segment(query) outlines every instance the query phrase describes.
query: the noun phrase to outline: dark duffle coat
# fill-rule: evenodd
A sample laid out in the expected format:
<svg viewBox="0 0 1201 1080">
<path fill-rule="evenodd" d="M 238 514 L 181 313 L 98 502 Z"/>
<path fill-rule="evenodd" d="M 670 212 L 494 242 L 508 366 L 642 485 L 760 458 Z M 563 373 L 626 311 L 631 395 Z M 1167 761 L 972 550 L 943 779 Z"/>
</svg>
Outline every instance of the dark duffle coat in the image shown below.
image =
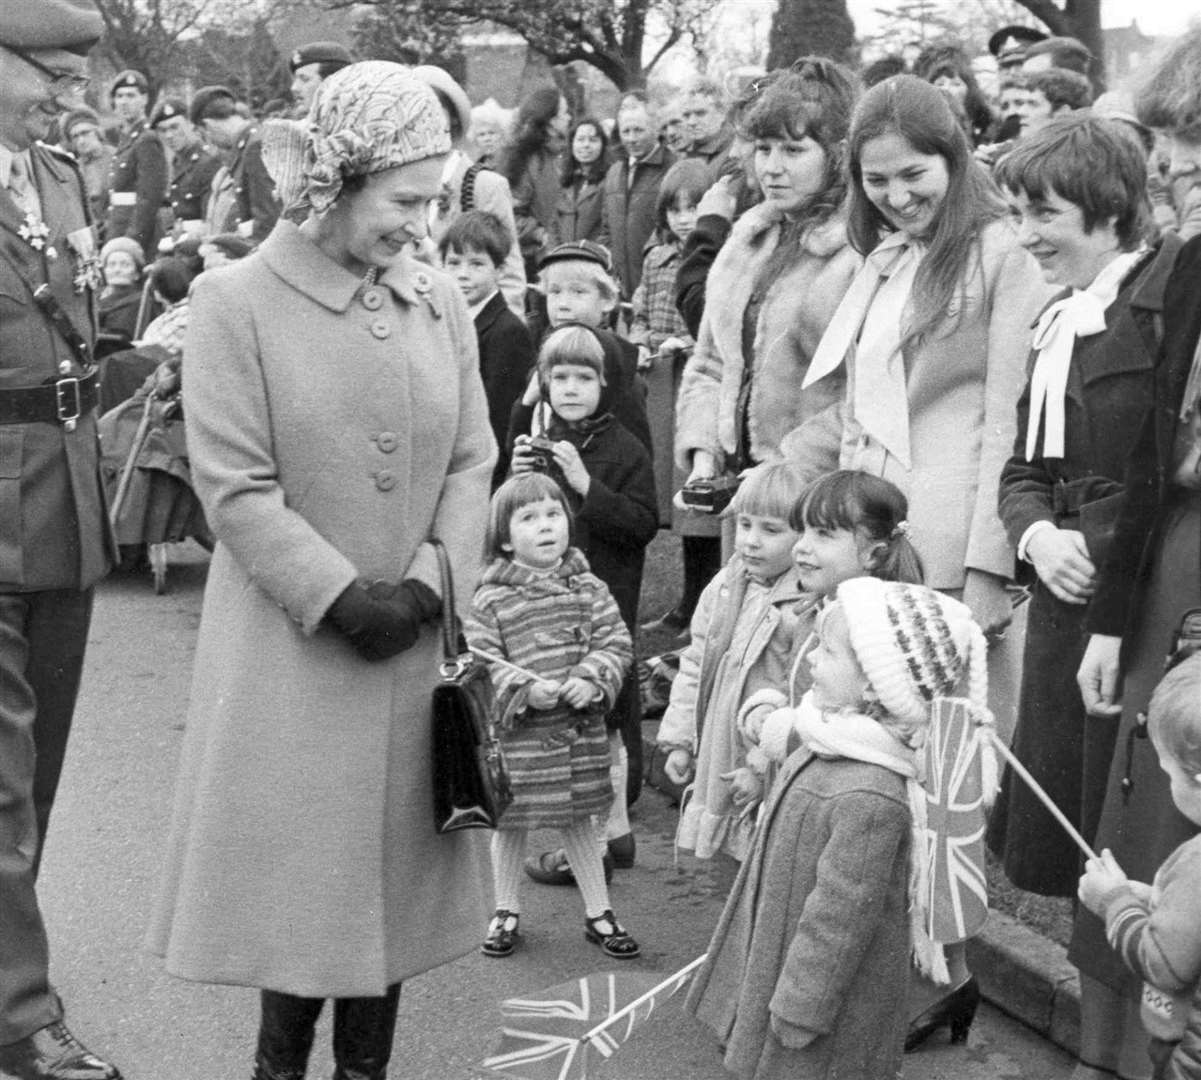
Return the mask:
<svg viewBox="0 0 1201 1080">
<path fill-rule="evenodd" d="M 891 1080 L 900 1068 L 906 1020 L 910 935 L 907 911 L 910 817 L 904 779 L 880 766 L 842 759 L 828 760 L 798 750 L 786 763 L 758 827 L 751 854 L 738 876 L 687 1000 L 687 1009 L 715 1031 L 725 1048 L 726 1069 L 748 1080 Z M 785 1046 L 771 1028 L 772 1015 L 819 1036 L 799 1051 Z"/>
<path fill-rule="evenodd" d="M 1103 566 L 1124 493 L 1126 463 L 1153 400 L 1165 288 L 1182 243 L 1171 235 L 1128 276 L 1106 313 L 1107 330 L 1075 342 L 1065 397 L 1065 452 L 1062 458 L 1044 457 L 1041 438 L 1032 461 L 1025 457 L 1030 398 L 1029 382 L 1018 401 L 1015 451 L 1001 472 L 999 511 L 1015 549 L 1027 529 L 1039 520 L 1082 533 L 1097 571 Z M 1086 716 L 1075 675 L 1088 640 L 1084 627 L 1088 607 L 1058 601 L 1027 564 L 1022 564 L 1032 587 L 1014 752 L 1087 839 L 1095 829 L 1107 782 L 1110 744 L 1097 735 L 1115 722 Z M 1081 867 L 1077 847 L 1021 779 L 1008 770 L 989 822 L 988 842 L 1003 861 L 1006 874 L 1018 887 L 1044 895 L 1075 896 Z"/>
<path fill-rule="evenodd" d="M 429 536 L 444 540 L 455 568 L 458 608 L 466 610 L 478 575 L 494 452 L 471 320 L 460 294 L 445 275 L 404 260 L 371 289 L 333 263 L 290 222 L 281 221 L 257 254 L 204 275 L 195 284 L 183 361 L 193 479 L 217 543 L 207 582 L 172 830 L 149 940 L 174 975 L 194 980 L 255 986 L 312 997 L 383 995 L 387 986 L 470 952 L 491 904 L 487 843 L 482 834 L 437 835 L 431 822 L 430 705 L 440 653 L 437 631 L 429 626 L 412 649 L 386 662 L 367 662 L 321 620 L 335 598 L 357 577 L 397 580 L 411 575 L 439 588 Z"/>
</svg>

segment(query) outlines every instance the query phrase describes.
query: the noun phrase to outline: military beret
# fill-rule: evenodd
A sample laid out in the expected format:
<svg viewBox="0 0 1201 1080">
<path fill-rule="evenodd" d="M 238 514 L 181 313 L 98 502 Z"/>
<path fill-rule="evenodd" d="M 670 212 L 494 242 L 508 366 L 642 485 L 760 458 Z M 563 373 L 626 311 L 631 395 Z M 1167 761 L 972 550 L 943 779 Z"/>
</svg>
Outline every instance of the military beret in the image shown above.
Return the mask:
<svg viewBox="0 0 1201 1080">
<path fill-rule="evenodd" d="M 470 100 L 465 92 L 449 73 L 439 67 L 432 65 L 420 65 L 412 68 L 412 74 L 423 82 L 441 96 L 445 98 L 457 115 L 462 135 L 466 137 L 471 126 L 472 110 Z"/>
<path fill-rule="evenodd" d="M 607 247 L 594 241 L 585 239 L 558 244 L 539 260 L 538 268 L 541 269 L 555 262 L 571 260 L 589 261 L 601 266 L 611 276 L 613 272 L 613 262 L 611 254 Z"/>
<path fill-rule="evenodd" d="M 126 69 L 118 74 L 109 86 L 109 95 L 110 101 L 119 89 L 128 88 L 136 89 L 145 94 L 149 94 L 149 86 L 147 78 L 141 72 L 131 69 Z"/>
<path fill-rule="evenodd" d="M 346 66 L 354 62 L 352 55 L 347 48 L 335 42 L 317 42 L 304 45 L 296 49 L 291 55 L 289 62 L 290 71 L 294 73 L 297 69 L 312 64 L 324 63 Z"/>
<path fill-rule="evenodd" d="M 151 127 L 155 127 L 161 122 L 178 117 L 187 117 L 188 113 L 187 105 L 182 100 L 175 98 L 169 98 L 161 101 L 152 112 L 149 121 Z"/>
<path fill-rule="evenodd" d="M 1048 35 L 1034 28 L 1018 25 L 1008 25 L 999 29 L 991 35 L 988 41 L 989 52 L 1000 62 L 1012 62 L 1024 56 L 1025 46 L 1046 39 Z"/>
<path fill-rule="evenodd" d="M 80 106 L 65 113 L 60 123 L 60 129 L 64 137 L 70 138 L 73 130 L 82 125 L 90 125 L 99 130 L 101 126 L 98 114 L 90 108 L 85 106 Z"/>
<path fill-rule="evenodd" d="M 236 103 L 237 99 L 233 91 L 224 86 L 216 85 L 203 87 L 193 96 L 189 110 L 189 117 L 194 124 L 200 122 L 208 108 L 213 102 L 219 99 L 227 99 L 232 103 Z"/>
<path fill-rule="evenodd" d="M 104 28 L 101 16 L 92 0 L 23 0 L 19 3 L 0 4 L 0 45 L 21 49 L 61 49 L 83 55 L 99 40 Z"/>
</svg>

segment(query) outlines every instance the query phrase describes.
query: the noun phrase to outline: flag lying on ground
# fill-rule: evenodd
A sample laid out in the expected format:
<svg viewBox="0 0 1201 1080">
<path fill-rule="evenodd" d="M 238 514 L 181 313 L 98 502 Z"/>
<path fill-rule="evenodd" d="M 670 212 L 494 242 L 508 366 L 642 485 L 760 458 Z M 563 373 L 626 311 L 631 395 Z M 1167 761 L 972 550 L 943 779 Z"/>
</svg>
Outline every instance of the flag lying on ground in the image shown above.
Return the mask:
<svg viewBox="0 0 1201 1080">
<path fill-rule="evenodd" d="M 985 801 L 983 779 L 983 757 L 987 735 L 976 724 L 967 703 L 961 700 L 938 700 L 933 706 L 931 727 L 926 744 L 927 840 L 929 859 L 928 934 L 934 941 L 948 944 L 968 939 L 984 925 L 988 906 L 984 864 Z"/>
<path fill-rule="evenodd" d="M 601 972 L 543 990 L 529 997 L 507 999 L 500 1007 L 505 1020 L 500 1047 L 481 1064 L 486 1072 L 519 1080 L 585 1080 L 599 1064 L 610 1057 L 660 1004 L 685 985 L 706 957 L 702 955 L 664 980 L 648 974 Z"/>
</svg>

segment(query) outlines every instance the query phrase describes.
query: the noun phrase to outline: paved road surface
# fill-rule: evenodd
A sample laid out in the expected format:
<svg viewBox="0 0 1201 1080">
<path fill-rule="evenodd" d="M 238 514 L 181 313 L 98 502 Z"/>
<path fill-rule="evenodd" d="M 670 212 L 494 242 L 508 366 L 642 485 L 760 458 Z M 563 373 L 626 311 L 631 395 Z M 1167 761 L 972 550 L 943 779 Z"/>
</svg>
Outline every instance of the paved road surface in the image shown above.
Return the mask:
<svg viewBox="0 0 1201 1080">
<path fill-rule="evenodd" d="M 191 985 L 169 978 L 141 946 L 166 831 L 203 584 L 204 557 L 188 546 L 174 553 L 169 595 L 154 597 L 148 579 L 114 578 L 100 587 L 80 708 L 43 869 L 42 897 L 50 928 L 55 978 L 74 1030 L 90 1045 L 118 1062 L 128 1080 L 246 1080 L 249 1075 L 258 999 L 251 989 Z M 509 960 L 491 960 L 475 954 L 412 981 L 404 988 L 391 1077 L 426 1080 L 466 1080 L 495 1043 L 498 1001 L 609 966 L 582 937 L 581 912 L 575 891 L 531 885 L 526 893 L 525 948 Z M 728 870 L 685 859 L 679 869 L 672 862 L 673 815 L 660 794 L 649 789 L 637 807 L 638 867 L 619 872 L 612 891 L 615 908 L 644 944 L 643 958 L 630 965 L 644 971 L 670 973 L 703 950 L 731 879 Z M 1021 1026 L 988 1009 L 982 1010 L 966 1046 L 950 1047 L 943 1032 L 929 1050 L 906 1058 L 905 1080 L 1065 1080 L 1071 1069 L 1066 1056 Z M 598 1074 L 617 1080 L 726 1080 L 714 1040 L 682 1013 L 676 1000 Z M 328 1076 L 331 1068 L 324 1028 L 309 1076 Z"/>
</svg>

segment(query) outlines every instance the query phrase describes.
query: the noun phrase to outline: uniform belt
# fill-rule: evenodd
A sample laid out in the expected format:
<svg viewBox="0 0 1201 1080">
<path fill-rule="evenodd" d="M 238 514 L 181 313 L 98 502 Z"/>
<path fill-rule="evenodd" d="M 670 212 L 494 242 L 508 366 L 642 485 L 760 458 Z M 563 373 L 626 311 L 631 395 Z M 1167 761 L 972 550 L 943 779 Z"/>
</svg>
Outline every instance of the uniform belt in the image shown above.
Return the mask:
<svg viewBox="0 0 1201 1080">
<path fill-rule="evenodd" d="M 63 378 L 38 386 L 0 389 L 0 425 L 45 422 L 61 423 L 69 430 L 73 430 L 77 420 L 98 405 L 98 373 L 94 369 L 83 376 Z"/>
</svg>

